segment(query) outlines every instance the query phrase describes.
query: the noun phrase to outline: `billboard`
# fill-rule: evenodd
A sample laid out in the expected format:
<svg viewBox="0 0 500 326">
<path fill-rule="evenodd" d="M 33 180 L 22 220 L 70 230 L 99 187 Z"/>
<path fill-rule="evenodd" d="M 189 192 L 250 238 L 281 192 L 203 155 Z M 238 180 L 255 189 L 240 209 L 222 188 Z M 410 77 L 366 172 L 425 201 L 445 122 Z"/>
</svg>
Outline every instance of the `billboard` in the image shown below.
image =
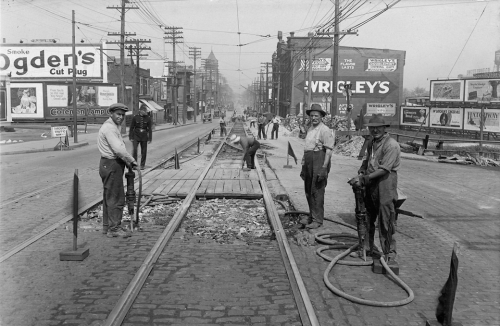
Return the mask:
<svg viewBox="0 0 500 326">
<path fill-rule="evenodd" d="M 312 60 L 312 70 L 315 71 L 331 71 L 332 67 L 331 60 L 333 59 L 329 58 L 318 58 Z M 306 67 L 308 72 L 310 68 L 309 61 L 310 60 L 306 60 L 302 59 L 301 61 L 300 59 L 300 64 L 299 71 L 303 71 Z M 307 68 L 306 66 L 307 63 Z"/>
<path fill-rule="evenodd" d="M 464 87 L 464 80 L 444 80 L 442 81 L 439 80 L 435 81 L 430 81 L 430 101 L 442 101 L 451 102 L 455 101 L 458 102 L 463 101 Z"/>
<path fill-rule="evenodd" d="M 431 108 L 430 112 L 429 125 L 431 127 L 437 128 L 456 129 L 462 129 L 463 125 L 463 108 Z"/>
<path fill-rule="evenodd" d="M 500 109 L 485 109 L 483 116 L 483 125 L 484 123 L 483 132 L 493 132 L 500 133 Z M 481 121 L 481 109 L 465 108 L 464 129 L 474 131 L 480 131 Z"/>
<path fill-rule="evenodd" d="M 72 78 L 73 74 L 72 44 L 3 44 L 0 48 L 0 72 L 11 73 L 11 78 L 14 82 L 17 79 L 67 79 Z M 77 44 L 76 47 L 76 77 L 79 79 L 103 79 L 103 71 L 102 46 L 88 45 Z"/>
<path fill-rule="evenodd" d="M 12 118 L 44 118 L 43 93 L 43 83 L 11 83 L 10 91 L 11 93 L 11 114 Z"/>
<path fill-rule="evenodd" d="M 475 102 L 479 101 L 500 102 L 500 79 L 473 79 L 465 81 L 465 101 Z"/>
<path fill-rule="evenodd" d="M 422 125 L 423 126 L 428 126 L 429 108 L 427 107 L 401 107 L 400 122 L 401 125 L 418 126 Z"/>
<path fill-rule="evenodd" d="M 396 103 L 367 103 L 366 106 L 366 111 L 365 116 L 370 116 L 378 114 L 380 114 L 383 116 L 394 116 L 396 113 Z"/>
</svg>

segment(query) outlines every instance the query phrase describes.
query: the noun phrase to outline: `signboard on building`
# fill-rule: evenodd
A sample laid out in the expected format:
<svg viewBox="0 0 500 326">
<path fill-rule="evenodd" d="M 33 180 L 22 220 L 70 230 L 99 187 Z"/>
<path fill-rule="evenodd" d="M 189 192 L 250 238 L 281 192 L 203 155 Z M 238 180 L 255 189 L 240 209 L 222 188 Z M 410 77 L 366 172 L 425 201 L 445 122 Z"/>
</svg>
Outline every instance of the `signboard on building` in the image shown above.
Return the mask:
<svg viewBox="0 0 500 326">
<path fill-rule="evenodd" d="M 366 108 L 366 112 L 365 116 L 370 116 L 378 114 L 380 114 L 383 116 L 394 116 L 396 113 L 396 103 L 367 103 Z"/>
<path fill-rule="evenodd" d="M 430 113 L 429 123 L 430 127 L 440 128 L 455 129 L 462 129 L 463 125 L 463 108 L 431 108 Z"/>
<path fill-rule="evenodd" d="M 400 123 L 401 125 L 420 126 L 420 125 L 424 126 L 428 126 L 429 107 L 401 107 Z"/>
<path fill-rule="evenodd" d="M 471 79 L 465 81 L 465 101 L 476 102 L 486 101 L 489 102 L 500 102 L 500 79 Z"/>
<path fill-rule="evenodd" d="M 464 87 L 464 80 L 438 80 L 430 82 L 430 101 L 458 102 L 463 101 Z"/>
<path fill-rule="evenodd" d="M 500 110 L 496 109 L 485 109 L 483 115 L 483 121 L 484 125 L 483 130 L 485 132 L 493 132 L 500 133 Z M 464 129 L 474 131 L 480 131 L 481 121 L 481 109 L 465 108 Z"/>
<path fill-rule="evenodd" d="M 312 60 L 312 70 L 315 71 L 330 71 L 332 67 L 331 60 L 333 59 L 329 58 L 318 58 Z M 300 60 L 300 66 L 299 71 L 304 71 L 304 67 L 305 69 L 307 63 L 307 69 L 305 70 L 309 71 L 310 67 L 309 64 L 309 60 L 305 60 L 304 59 Z"/>
<path fill-rule="evenodd" d="M 3 44 L 0 48 L 0 72 L 11 73 L 11 79 L 14 81 L 18 79 L 68 79 L 73 77 L 72 44 Z M 103 79 L 103 71 L 102 46 L 77 44 L 76 47 L 76 77 L 79 79 Z"/>
<path fill-rule="evenodd" d="M 12 118 L 44 118 L 43 93 L 43 84 L 39 83 L 11 83 L 10 91 L 11 93 L 11 114 Z"/>
<path fill-rule="evenodd" d="M 371 71 L 388 72 L 392 72 L 396 70 L 397 68 L 397 59 L 383 58 L 369 58 L 366 62 L 366 66 L 365 71 Z"/>
<path fill-rule="evenodd" d="M 63 107 L 68 106 L 69 99 L 68 96 L 68 86 L 66 85 L 47 85 L 47 105 L 50 106 L 59 107 Z"/>
</svg>

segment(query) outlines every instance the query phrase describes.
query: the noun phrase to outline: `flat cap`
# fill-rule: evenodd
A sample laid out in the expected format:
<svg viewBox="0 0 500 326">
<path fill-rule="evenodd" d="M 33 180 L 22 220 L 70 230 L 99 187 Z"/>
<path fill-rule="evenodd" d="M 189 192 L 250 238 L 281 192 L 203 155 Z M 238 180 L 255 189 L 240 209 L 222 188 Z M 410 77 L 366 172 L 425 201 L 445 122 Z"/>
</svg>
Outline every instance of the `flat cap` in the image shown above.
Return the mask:
<svg viewBox="0 0 500 326">
<path fill-rule="evenodd" d="M 128 111 L 129 110 L 127 106 L 121 103 L 115 103 L 111 105 L 110 105 L 108 110 L 111 112 L 112 112 L 119 109 L 126 111 Z"/>
</svg>

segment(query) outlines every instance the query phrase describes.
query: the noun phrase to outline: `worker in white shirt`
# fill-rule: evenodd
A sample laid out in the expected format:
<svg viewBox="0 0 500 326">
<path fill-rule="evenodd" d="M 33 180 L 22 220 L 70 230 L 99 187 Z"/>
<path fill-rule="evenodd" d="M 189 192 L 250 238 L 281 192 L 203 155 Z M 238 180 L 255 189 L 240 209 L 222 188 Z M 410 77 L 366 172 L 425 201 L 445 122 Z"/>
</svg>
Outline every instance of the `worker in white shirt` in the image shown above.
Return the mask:
<svg viewBox="0 0 500 326">
<path fill-rule="evenodd" d="M 274 138 L 278 139 L 278 135 L 279 125 L 281 121 L 279 117 L 277 117 L 274 113 L 273 117 L 270 122 L 271 124 L 272 122 L 273 126 L 271 134 L 271 139 L 275 139 Z M 276 135 L 276 137 L 273 136 Z"/>
</svg>

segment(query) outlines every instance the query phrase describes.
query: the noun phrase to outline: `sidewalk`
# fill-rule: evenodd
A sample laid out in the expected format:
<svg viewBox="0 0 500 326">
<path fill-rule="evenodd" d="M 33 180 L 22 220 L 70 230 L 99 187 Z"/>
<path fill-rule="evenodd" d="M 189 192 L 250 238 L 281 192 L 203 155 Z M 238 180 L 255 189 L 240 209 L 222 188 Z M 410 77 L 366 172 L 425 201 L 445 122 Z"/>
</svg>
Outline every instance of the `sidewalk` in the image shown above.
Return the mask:
<svg viewBox="0 0 500 326">
<path fill-rule="evenodd" d="M 0 155 L 6 155 L 21 154 L 54 151 L 59 141 L 57 138 L 46 138 L 48 139 L 33 141 L 4 144 L 0 144 Z M 89 145 L 96 144 L 97 140 L 97 135 L 100 125 L 96 125 L 97 130 L 95 132 L 87 133 L 78 133 L 77 137 L 78 143 L 74 143 L 74 137 L 69 137 L 69 146 L 66 150 L 72 150 Z M 183 124 L 173 125 L 169 123 L 155 125 L 153 132 L 161 130 L 176 128 L 184 126 Z M 193 120 L 186 122 L 186 125 L 194 124 Z M 201 124 L 202 120 L 198 118 L 196 124 Z M 123 137 L 128 139 L 128 134 L 124 134 Z M 83 130 L 83 126 L 79 126 L 79 130 Z"/>
</svg>

